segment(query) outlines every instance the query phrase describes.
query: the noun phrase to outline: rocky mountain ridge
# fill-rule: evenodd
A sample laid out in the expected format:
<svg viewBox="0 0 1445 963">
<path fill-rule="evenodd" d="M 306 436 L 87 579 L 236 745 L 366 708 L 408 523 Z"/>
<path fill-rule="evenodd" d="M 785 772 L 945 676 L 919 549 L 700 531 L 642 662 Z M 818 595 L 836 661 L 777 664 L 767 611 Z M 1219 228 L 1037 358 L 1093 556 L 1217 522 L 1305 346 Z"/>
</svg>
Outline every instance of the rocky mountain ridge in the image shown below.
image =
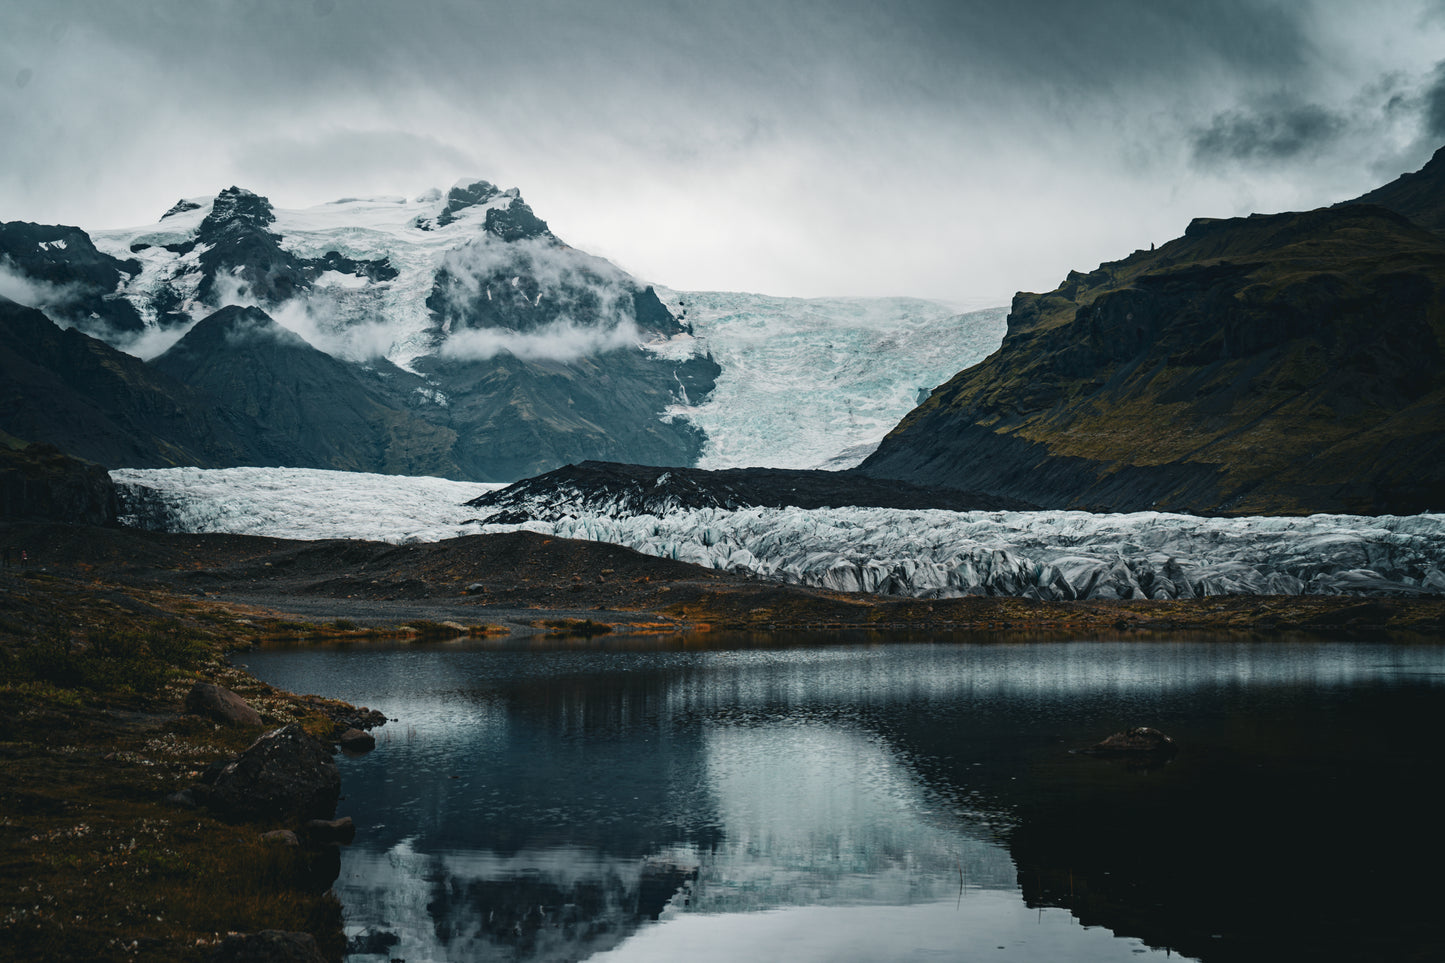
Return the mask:
<svg viewBox="0 0 1445 963">
<path fill-rule="evenodd" d="M 1445 173 L 1445 150 L 1421 172 L 1362 198 L 1390 201 L 1397 209 L 1356 202 L 1316 211 L 1193 221 L 1183 237 L 1082 274 L 1074 271 L 1052 293 L 1015 295 L 1002 348 L 979 364 L 959 373 L 904 419 L 859 470 L 927 485 L 970 486 L 1054 507 L 1112 511 L 1155 510 L 1232 514 L 1407 513 L 1445 509 L 1445 237 L 1429 228 L 1441 196 L 1433 187 Z"/>
<path fill-rule="evenodd" d="M 626 517 L 644 515 L 663 516 L 692 509 L 795 508 L 809 509 L 849 506 L 909 509 L 933 508 L 957 511 L 1023 511 L 1033 507 L 1020 501 L 973 492 L 924 488 L 894 481 L 879 481 L 856 473 L 763 468 L 713 470 L 654 467 L 589 461 L 556 470 L 477 497 L 465 504 L 483 512 L 478 520 L 485 524 L 511 524 L 595 515 Z"/>
<path fill-rule="evenodd" d="M 302 211 L 279 211 L 263 196 L 233 186 L 210 198 L 183 199 L 147 228 L 95 232 L 16 223 L 0 225 L 0 255 L 25 294 L 50 316 L 45 322 L 5 309 L 3 319 L 28 346 L 6 357 L 23 366 L 9 379 L 24 403 L 0 415 L 0 429 L 25 439 L 54 441 L 76 455 L 116 466 L 287 465 L 509 481 L 590 457 L 663 464 L 695 462 L 703 441 L 699 429 L 666 413 L 680 397 L 705 398 L 720 369 L 706 354 L 670 359 L 643 346 L 689 332 L 646 285 L 559 240 L 513 189 L 504 191 L 485 181 L 463 181 L 443 197 L 350 199 Z M 110 386 L 99 392 L 76 372 L 82 356 L 100 360 L 87 367 Z M 41 344 L 68 345 L 68 351 L 36 352 Z"/>
</svg>

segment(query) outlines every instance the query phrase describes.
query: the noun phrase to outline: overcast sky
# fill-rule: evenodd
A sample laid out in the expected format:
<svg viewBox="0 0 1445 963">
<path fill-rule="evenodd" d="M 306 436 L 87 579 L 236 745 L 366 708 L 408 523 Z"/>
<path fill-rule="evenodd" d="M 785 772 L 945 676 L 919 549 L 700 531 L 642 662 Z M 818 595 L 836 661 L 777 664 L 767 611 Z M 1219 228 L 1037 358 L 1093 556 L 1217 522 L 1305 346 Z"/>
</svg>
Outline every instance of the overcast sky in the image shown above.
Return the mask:
<svg viewBox="0 0 1445 963">
<path fill-rule="evenodd" d="M 0 0 L 0 217 L 96 228 L 152 223 L 177 199 L 240 184 L 291 208 L 359 194 L 414 194 L 473 174 L 518 189 L 560 237 L 647 280 L 682 289 L 748 290 L 781 295 L 903 295 L 1002 303 L 1016 290 L 1050 290 L 1068 273 L 1181 234 L 1190 218 L 1315 207 L 1353 196 L 1423 164 L 1445 137 L 1445 0 L 671 0 L 413 0 Z"/>
</svg>

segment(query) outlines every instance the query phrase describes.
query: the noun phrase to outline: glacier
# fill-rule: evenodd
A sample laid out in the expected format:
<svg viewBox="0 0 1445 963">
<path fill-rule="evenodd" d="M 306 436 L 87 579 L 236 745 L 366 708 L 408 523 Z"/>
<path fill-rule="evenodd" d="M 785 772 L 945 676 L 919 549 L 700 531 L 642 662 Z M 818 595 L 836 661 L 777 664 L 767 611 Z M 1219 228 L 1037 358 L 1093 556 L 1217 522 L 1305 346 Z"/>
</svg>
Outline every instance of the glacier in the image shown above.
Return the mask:
<svg viewBox="0 0 1445 963">
<path fill-rule="evenodd" d="M 888 432 L 934 388 L 999 348 L 1006 328 L 1007 307 L 987 306 L 960 313 L 955 306 L 914 298 L 786 298 L 734 292 L 688 292 L 656 287 L 658 296 L 670 310 L 692 326 L 694 335 L 644 346 L 669 358 L 707 351 L 723 369 L 711 394 L 700 404 L 679 403 L 667 411 L 702 428 L 708 437 L 698 467 L 706 469 L 749 467 L 846 469 L 860 464 Z"/>
<path fill-rule="evenodd" d="M 357 538 L 403 543 L 515 530 L 618 544 L 641 552 L 762 578 L 837 590 L 935 598 L 987 595 L 1052 599 L 1183 598 L 1233 594 L 1445 594 L 1445 515 L 1211 518 L 1167 513 L 1097 514 L 1073 511 L 1000 512 L 848 508 L 685 509 L 662 516 L 611 514 L 556 505 L 548 519 L 511 524 L 483 524 L 463 502 L 502 485 L 328 471 L 278 468 L 196 469 L 112 470 L 122 498 L 125 524 L 174 532 L 223 532 L 298 539 Z"/>
<path fill-rule="evenodd" d="M 160 531 L 227 533 L 309 540 L 336 538 L 358 538 L 400 543 L 438 540 L 476 532 L 474 527 L 458 524 L 463 514 L 461 502 L 506 486 L 500 483 L 462 482 L 438 478 L 276 467 L 211 469 L 185 467 L 162 469 L 116 469 L 109 474 L 121 493 L 123 507 L 122 524 Z"/>
</svg>

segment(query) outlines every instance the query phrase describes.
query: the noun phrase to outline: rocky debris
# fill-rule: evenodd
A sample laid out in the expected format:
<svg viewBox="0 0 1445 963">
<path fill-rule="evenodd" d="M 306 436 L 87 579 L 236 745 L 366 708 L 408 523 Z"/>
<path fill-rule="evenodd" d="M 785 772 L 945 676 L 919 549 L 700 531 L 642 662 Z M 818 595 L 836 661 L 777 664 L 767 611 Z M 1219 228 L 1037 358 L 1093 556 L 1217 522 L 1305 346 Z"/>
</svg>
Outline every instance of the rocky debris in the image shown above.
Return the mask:
<svg viewBox="0 0 1445 963">
<path fill-rule="evenodd" d="M 348 728 L 338 739 L 342 751 L 359 754 L 367 752 L 375 748 L 376 740 L 374 736 L 369 733 L 356 728 Z"/>
<path fill-rule="evenodd" d="M 949 488 L 929 488 L 891 480 L 882 481 L 853 472 L 759 468 L 710 470 L 588 461 L 564 467 L 480 496 L 466 506 L 490 511 L 479 519 L 492 524 L 515 524 L 535 520 L 552 521 L 589 514 L 617 517 L 652 515 L 662 517 L 682 510 L 713 508 L 733 510 L 755 507 L 814 509 L 845 506 L 966 511 L 1025 510 L 1032 506 L 1017 500 Z"/>
<path fill-rule="evenodd" d="M 308 842 L 315 844 L 349 844 L 355 837 L 357 831 L 350 815 L 336 819 L 312 819 L 307 821 L 302 828 Z"/>
<path fill-rule="evenodd" d="M 383 725 L 388 721 L 385 714 L 367 707 L 353 707 L 321 700 L 310 703 L 312 708 L 325 714 L 335 722 L 334 737 L 339 741 L 349 730 L 360 730 L 365 732 Z"/>
<path fill-rule="evenodd" d="M 260 726 L 263 720 L 258 712 L 239 696 L 222 686 L 198 681 L 186 695 L 184 704 L 188 713 L 204 716 L 225 725 L 242 726 Z"/>
<path fill-rule="evenodd" d="M 314 936 L 309 933 L 287 932 L 275 930 L 265 930 L 252 934 L 234 934 L 226 937 L 209 958 L 210 963 L 326 963 Z"/>
<path fill-rule="evenodd" d="M 1095 745 L 1080 751 L 1085 754 L 1107 756 L 1119 755 L 1136 756 L 1173 756 L 1177 751 L 1177 746 L 1169 736 L 1157 729 L 1145 726 L 1132 728 L 1115 733 Z"/>
<path fill-rule="evenodd" d="M 208 806 L 230 818 L 243 821 L 256 820 L 328 818 L 334 813 L 340 790 L 339 773 L 328 748 L 296 724 L 290 724 L 263 735 L 236 759 L 226 765 L 216 775 L 207 798 Z"/>
<path fill-rule="evenodd" d="M 321 258 L 305 263 L 306 275 L 313 280 L 324 271 L 332 271 L 364 278 L 376 282 L 390 281 L 399 276 L 399 272 L 390 262 L 389 258 L 373 259 L 353 259 L 333 250 L 325 253 Z"/>
</svg>

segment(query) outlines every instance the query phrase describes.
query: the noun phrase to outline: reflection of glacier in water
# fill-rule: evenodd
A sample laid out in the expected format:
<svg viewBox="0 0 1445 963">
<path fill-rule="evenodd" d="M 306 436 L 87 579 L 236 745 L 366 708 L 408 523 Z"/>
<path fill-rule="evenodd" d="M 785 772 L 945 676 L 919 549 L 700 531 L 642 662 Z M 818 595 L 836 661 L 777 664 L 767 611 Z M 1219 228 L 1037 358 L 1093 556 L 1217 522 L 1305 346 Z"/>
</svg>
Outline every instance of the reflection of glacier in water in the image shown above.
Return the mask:
<svg viewBox="0 0 1445 963">
<path fill-rule="evenodd" d="M 1445 515 L 1211 518 L 1157 513 L 907 511 L 881 508 L 680 510 L 662 517 L 589 511 L 559 500 L 546 506 L 546 519 L 517 525 L 481 525 L 461 502 L 499 486 L 395 476 L 280 468 L 197 469 L 113 470 L 131 524 L 168 531 L 237 533 L 301 539 L 364 538 L 396 542 L 432 541 L 469 534 L 516 530 L 615 543 L 650 554 L 741 573 L 840 590 L 934 597 L 974 594 L 1033 596 L 1046 599 L 1194 597 L 1223 594 L 1445 593 Z"/>
<path fill-rule="evenodd" d="M 931 645 L 704 651 L 617 651 L 602 641 L 585 650 L 504 652 L 410 646 L 253 652 L 244 657 L 259 677 L 294 690 L 318 691 L 374 706 L 400 720 L 382 728 L 376 752 L 343 762 L 347 805 L 361 828 L 337 883 L 357 959 L 460 960 L 667 959 L 908 959 L 948 950 L 954 960 L 991 956 L 1001 944 L 1039 959 L 1125 959 L 1146 951 L 1138 941 L 1078 927 L 1066 912 L 1025 907 L 1008 840 L 1029 773 L 1117 726 L 1122 715 L 1189 727 L 1220 725 L 1220 698 L 1279 722 L 1280 705 L 1296 713 L 1300 692 L 1337 693 L 1443 680 L 1439 648 L 1216 643 L 1132 645 L 1100 642 L 1014 646 Z M 1221 854 L 1221 867 L 1251 854 Z M 1207 814 L 1180 812 L 1183 825 Z"/>
</svg>

